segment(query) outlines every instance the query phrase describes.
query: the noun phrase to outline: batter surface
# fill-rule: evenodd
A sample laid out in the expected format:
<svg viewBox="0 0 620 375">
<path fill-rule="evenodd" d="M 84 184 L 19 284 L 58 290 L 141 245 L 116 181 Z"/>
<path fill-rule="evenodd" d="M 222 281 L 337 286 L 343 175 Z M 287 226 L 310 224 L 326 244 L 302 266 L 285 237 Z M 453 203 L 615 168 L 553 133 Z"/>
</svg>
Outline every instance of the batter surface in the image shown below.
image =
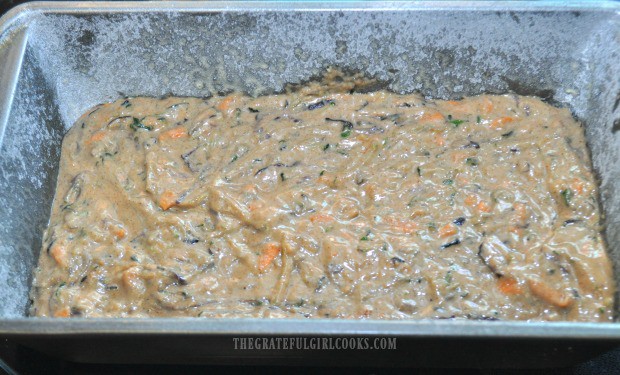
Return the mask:
<svg viewBox="0 0 620 375">
<path fill-rule="evenodd" d="M 596 186 L 582 128 L 566 109 L 556 109 L 532 97 L 483 95 L 456 101 L 431 101 L 417 95 L 399 95 L 382 91 L 364 94 L 332 93 L 303 89 L 293 93 L 252 98 L 238 94 L 206 99 L 172 97 L 164 99 L 136 97 L 98 106 L 80 118 L 64 139 L 55 201 L 33 285 L 31 315 L 62 317 L 308 317 L 401 319 L 408 318 L 440 318 L 611 321 L 613 294 L 612 272 L 601 235 Z"/>
</svg>

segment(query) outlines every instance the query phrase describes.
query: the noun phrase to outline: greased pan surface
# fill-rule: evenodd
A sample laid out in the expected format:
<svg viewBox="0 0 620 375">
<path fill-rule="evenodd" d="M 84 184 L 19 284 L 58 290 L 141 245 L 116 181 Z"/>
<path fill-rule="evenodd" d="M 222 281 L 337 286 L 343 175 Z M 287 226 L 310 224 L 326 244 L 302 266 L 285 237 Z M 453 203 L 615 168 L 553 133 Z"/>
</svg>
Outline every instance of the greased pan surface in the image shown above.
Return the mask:
<svg viewBox="0 0 620 375">
<path fill-rule="evenodd" d="M 311 357 L 327 358 L 330 351 L 234 351 L 233 335 L 325 336 L 398 335 L 402 347 L 396 351 L 356 352 L 346 357 L 356 363 L 399 359 L 399 363 L 422 366 L 446 365 L 440 354 L 450 347 L 461 348 L 457 365 L 520 366 L 567 364 L 614 344 L 620 335 L 616 324 L 413 321 L 409 322 L 260 320 L 50 320 L 25 318 L 27 295 L 55 187 L 61 138 L 78 116 L 93 105 L 127 95 L 180 95 L 203 96 L 236 90 L 256 94 L 280 91 L 286 83 L 304 81 L 332 64 L 376 76 L 395 92 L 419 91 L 435 98 L 455 98 L 482 93 L 514 92 L 542 97 L 570 107 L 578 119 L 584 122 L 595 168 L 601 180 L 601 192 L 610 256 L 618 263 L 620 246 L 620 169 L 618 124 L 619 28 L 618 4 L 611 2 L 513 2 L 331 3 L 265 2 L 249 3 L 153 2 L 149 3 L 32 3 L 15 9 L 3 18 L 0 45 L 0 208 L 0 286 L 0 332 L 58 356 L 84 361 L 215 362 L 286 357 L 291 361 L 313 362 Z M 145 349 L 121 356 L 136 344 Z"/>
</svg>

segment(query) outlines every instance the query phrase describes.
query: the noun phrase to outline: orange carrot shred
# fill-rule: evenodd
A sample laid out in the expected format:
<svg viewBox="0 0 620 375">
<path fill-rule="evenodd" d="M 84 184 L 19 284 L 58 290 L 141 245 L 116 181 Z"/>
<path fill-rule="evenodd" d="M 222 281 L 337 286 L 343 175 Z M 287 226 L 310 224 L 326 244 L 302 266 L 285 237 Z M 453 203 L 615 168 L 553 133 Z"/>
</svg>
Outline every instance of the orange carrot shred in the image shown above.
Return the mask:
<svg viewBox="0 0 620 375">
<path fill-rule="evenodd" d="M 500 277 L 497 282 L 498 287 L 501 292 L 506 295 L 515 295 L 522 294 L 523 290 L 519 286 L 517 282 L 514 278 L 508 277 Z"/>
<path fill-rule="evenodd" d="M 126 235 L 126 230 L 120 227 L 114 227 L 112 230 L 112 234 L 119 240 L 124 238 Z"/>
<path fill-rule="evenodd" d="M 334 218 L 332 216 L 324 214 L 315 214 L 311 216 L 310 217 L 310 221 L 313 223 L 326 223 L 333 222 L 334 220 Z"/>
<path fill-rule="evenodd" d="M 159 205 L 163 210 L 167 210 L 172 207 L 178 204 L 176 200 L 177 199 L 175 194 L 171 191 L 165 191 L 160 197 L 159 201 Z"/>
<path fill-rule="evenodd" d="M 181 126 L 175 128 L 173 128 L 169 130 L 165 131 L 160 134 L 158 138 L 159 140 L 160 141 L 168 139 L 177 139 L 188 136 L 188 134 L 185 128 Z"/>
<path fill-rule="evenodd" d="M 491 208 L 488 204 L 483 201 L 480 201 L 477 206 L 477 209 L 482 212 L 489 213 L 487 212 L 491 212 Z"/>
<path fill-rule="evenodd" d="M 64 309 L 59 310 L 54 313 L 54 317 L 65 318 L 67 318 L 71 316 L 70 309 L 67 307 L 62 308 Z"/>
<path fill-rule="evenodd" d="M 229 96 L 225 98 L 217 105 L 217 109 L 221 111 L 222 112 L 227 111 L 229 108 L 234 99 L 234 97 L 233 96 Z"/>
<path fill-rule="evenodd" d="M 391 225 L 393 230 L 401 233 L 412 234 L 417 230 L 419 226 L 417 222 L 411 221 L 405 221 L 396 219 L 391 217 L 386 217 L 386 222 Z"/>
<path fill-rule="evenodd" d="M 443 121 L 446 119 L 445 118 L 441 113 L 437 112 L 433 112 L 429 113 L 424 113 L 419 119 L 420 122 L 434 122 Z"/>
<path fill-rule="evenodd" d="M 571 184 L 571 187 L 573 191 L 579 194 L 583 194 L 585 186 L 584 182 L 579 179 L 575 178 Z"/>
<path fill-rule="evenodd" d="M 457 230 L 455 226 L 451 224 L 446 224 L 446 225 L 440 228 L 439 231 L 439 237 L 442 238 L 448 237 L 457 234 Z"/>
<path fill-rule="evenodd" d="M 281 251 L 280 247 L 274 243 L 268 243 L 259 257 L 258 262 L 258 268 L 259 272 L 265 271 L 270 264 L 271 264 Z"/>
<path fill-rule="evenodd" d="M 107 133 L 106 131 L 98 131 L 89 138 L 86 142 L 87 145 L 91 144 L 91 143 L 100 141 L 104 139 Z"/>
<path fill-rule="evenodd" d="M 490 125 L 491 128 L 498 128 L 504 125 L 505 124 L 510 123 L 514 121 L 514 118 L 510 117 L 501 117 L 492 121 Z"/>
<path fill-rule="evenodd" d="M 64 266 L 65 264 L 66 252 L 66 248 L 60 244 L 59 243 L 55 243 L 50 249 L 50 254 L 57 264 Z"/>
<path fill-rule="evenodd" d="M 474 206 L 478 201 L 475 195 L 469 195 L 465 198 L 464 203 L 469 206 Z"/>
</svg>

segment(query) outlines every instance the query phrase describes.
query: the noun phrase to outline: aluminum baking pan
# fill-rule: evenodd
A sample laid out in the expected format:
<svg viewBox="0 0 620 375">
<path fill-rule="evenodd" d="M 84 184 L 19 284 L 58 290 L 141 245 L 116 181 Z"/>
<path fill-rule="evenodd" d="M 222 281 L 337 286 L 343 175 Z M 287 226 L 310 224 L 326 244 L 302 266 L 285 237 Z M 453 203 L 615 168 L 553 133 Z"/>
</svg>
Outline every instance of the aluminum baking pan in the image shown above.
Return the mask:
<svg viewBox="0 0 620 375">
<path fill-rule="evenodd" d="M 63 320 L 26 318 L 28 291 L 41 244 L 41 234 L 47 224 L 56 181 L 61 140 L 67 129 L 88 107 L 126 95 L 179 95 L 204 96 L 238 89 L 254 95 L 281 90 L 286 83 L 299 82 L 321 73 L 328 66 L 337 66 L 375 76 L 396 92 L 418 91 L 436 98 L 457 98 L 465 95 L 512 92 L 540 96 L 569 108 L 584 124 L 596 171 L 600 178 L 602 204 L 606 221 L 605 234 L 618 277 L 620 254 L 620 27 L 620 3 L 608 1 L 559 2 L 541 1 L 497 2 L 175 2 L 30 3 L 13 9 L 0 20 L 0 335 L 58 357 L 87 362 L 177 362 L 246 363 L 278 359 L 285 363 L 322 363 L 337 355 L 340 364 L 377 364 L 429 366 L 545 366 L 570 364 L 620 344 L 619 323 L 549 323 L 453 321 L 381 321 L 220 319 L 145 319 Z M 234 351 L 233 336 L 275 336 L 317 337 L 397 336 L 397 351 Z"/>
</svg>

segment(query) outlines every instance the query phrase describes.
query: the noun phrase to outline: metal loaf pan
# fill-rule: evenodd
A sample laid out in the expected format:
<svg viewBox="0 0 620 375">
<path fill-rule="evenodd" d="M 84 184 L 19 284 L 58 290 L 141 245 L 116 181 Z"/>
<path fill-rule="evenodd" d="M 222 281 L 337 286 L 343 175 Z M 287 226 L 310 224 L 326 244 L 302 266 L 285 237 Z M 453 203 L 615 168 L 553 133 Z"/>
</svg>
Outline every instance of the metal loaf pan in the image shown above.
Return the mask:
<svg viewBox="0 0 620 375">
<path fill-rule="evenodd" d="M 600 177 L 602 205 L 606 218 L 606 238 L 616 266 L 620 255 L 620 2 L 415 2 L 411 3 L 341 2 L 172 2 L 31 3 L 15 8 L 0 20 L 0 337 L 14 340 L 54 356 L 81 362 L 240 363 L 267 362 L 321 364 L 337 355 L 339 364 L 518 367 L 567 365 L 620 345 L 620 324 L 458 321 L 379 321 L 220 319 L 157 319 L 133 320 L 38 319 L 26 317 L 29 287 L 41 244 L 41 234 L 47 224 L 57 176 L 61 139 L 68 128 L 88 107 L 126 95 L 178 95 L 203 96 L 240 89 L 254 95 L 282 90 L 285 84 L 303 81 L 333 65 L 375 76 L 396 92 L 419 91 L 432 97 L 457 98 L 465 95 L 512 92 L 539 96 L 568 107 L 584 123 L 596 171 Z M 397 351 L 234 350 L 232 336 L 353 337 L 397 336 Z"/>
</svg>

